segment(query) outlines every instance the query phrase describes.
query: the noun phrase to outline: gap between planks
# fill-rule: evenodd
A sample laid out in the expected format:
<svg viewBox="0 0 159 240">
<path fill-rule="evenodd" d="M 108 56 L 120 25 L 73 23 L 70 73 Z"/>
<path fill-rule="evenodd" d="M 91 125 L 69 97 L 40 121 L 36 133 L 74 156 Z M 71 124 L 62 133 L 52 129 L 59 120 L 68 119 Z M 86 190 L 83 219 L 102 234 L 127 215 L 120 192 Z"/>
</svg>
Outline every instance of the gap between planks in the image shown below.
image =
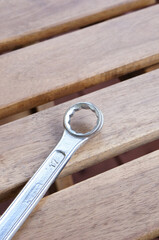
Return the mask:
<svg viewBox="0 0 159 240">
<path fill-rule="evenodd" d="M 109 87 L 54 107 L 40 112 L 6 125 L 0 127 L 0 165 L 1 171 L 0 180 L 1 184 L 0 189 L 0 199 L 2 200 L 8 192 L 25 182 L 29 179 L 38 168 L 58 142 L 62 134 L 63 130 L 62 126 L 64 113 L 68 107 L 77 102 L 82 101 L 87 101 L 92 102 L 98 106 L 102 111 L 104 115 L 104 125 L 100 133 L 89 141 L 78 150 L 61 173 L 61 177 L 66 176 L 83 169 L 98 163 L 129 150 L 159 138 L 159 83 L 159 69 L 132 79 Z M 89 123 L 92 119 L 87 119 Z"/>
<path fill-rule="evenodd" d="M 50 0 L 44 3 L 42 0 L 37 1 L 19 0 L 15 0 L 14 2 L 11 0 L 6 1 L 0 1 L 0 12 L 4 14 L 0 14 L 0 53 L 7 51 L 30 44 L 73 30 L 101 21 L 120 15 L 133 10 L 148 6 L 155 3 L 155 0 L 106 0 L 82 0 L 78 1 L 72 0 L 57 0 Z"/>
<path fill-rule="evenodd" d="M 104 173 L 52 195 L 45 198 L 41 201 L 33 212 L 13 239 L 16 240 L 25 239 L 29 240 L 34 239 L 45 239 L 52 240 L 52 238 L 60 240 L 65 239 L 73 240 L 76 239 L 86 240 L 84 239 L 103 240 L 107 239 L 116 240 L 149 240 L 159 236 L 159 220 L 158 216 L 159 208 L 159 194 L 158 190 L 159 176 L 159 151 L 157 151 L 140 158 Z"/>
<path fill-rule="evenodd" d="M 107 21 L 96 25 L 43 42 L 6 54 L 0 56 L 0 64 L 1 68 L 0 75 L 0 88 L 2 93 L 0 96 L 0 118 L 22 111 L 26 110 L 61 97 L 81 90 L 121 75 L 155 64 L 159 62 L 159 46 L 158 42 L 159 32 L 155 30 L 159 28 L 159 4 L 154 6 Z"/>
</svg>

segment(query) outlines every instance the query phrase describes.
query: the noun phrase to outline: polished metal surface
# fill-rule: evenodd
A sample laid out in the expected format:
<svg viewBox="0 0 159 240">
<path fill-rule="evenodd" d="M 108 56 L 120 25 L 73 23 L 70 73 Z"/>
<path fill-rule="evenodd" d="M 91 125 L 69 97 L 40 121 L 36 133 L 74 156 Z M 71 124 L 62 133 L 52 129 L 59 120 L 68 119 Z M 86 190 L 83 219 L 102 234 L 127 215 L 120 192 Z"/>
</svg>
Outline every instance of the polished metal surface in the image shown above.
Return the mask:
<svg viewBox="0 0 159 240">
<path fill-rule="evenodd" d="M 103 116 L 100 110 L 91 103 L 83 102 L 85 103 L 78 103 L 73 106 L 66 111 L 64 118 L 64 127 L 65 129 L 62 137 L 60 141 L 51 153 L 37 171 L 33 176 L 28 182 L 19 194 L 0 219 L 0 240 L 8 240 L 12 238 L 37 204 L 40 200 L 45 194 L 58 175 L 62 170 L 76 150 L 95 133 L 100 130 L 103 124 Z M 72 130 L 70 122 L 71 118 L 76 111 L 81 109 L 89 109 L 95 113 L 97 118 L 97 123 L 95 127 L 89 132 L 85 133 L 78 133 Z"/>
</svg>

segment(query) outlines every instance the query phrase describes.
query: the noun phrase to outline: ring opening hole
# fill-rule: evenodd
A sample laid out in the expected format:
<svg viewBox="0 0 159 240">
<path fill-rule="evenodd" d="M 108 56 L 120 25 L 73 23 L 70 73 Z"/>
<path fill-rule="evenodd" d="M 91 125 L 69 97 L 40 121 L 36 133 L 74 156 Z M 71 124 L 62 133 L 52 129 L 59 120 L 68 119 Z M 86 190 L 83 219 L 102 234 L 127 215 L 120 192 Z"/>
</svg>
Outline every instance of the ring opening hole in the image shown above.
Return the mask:
<svg viewBox="0 0 159 240">
<path fill-rule="evenodd" d="M 72 117 L 71 118 L 70 123 L 72 130 L 73 130 L 78 133 L 85 133 L 89 132 L 96 126 L 97 122 L 97 118 L 96 114 L 89 109 L 81 109 L 76 111 L 75 111 Z"/>
</svg>

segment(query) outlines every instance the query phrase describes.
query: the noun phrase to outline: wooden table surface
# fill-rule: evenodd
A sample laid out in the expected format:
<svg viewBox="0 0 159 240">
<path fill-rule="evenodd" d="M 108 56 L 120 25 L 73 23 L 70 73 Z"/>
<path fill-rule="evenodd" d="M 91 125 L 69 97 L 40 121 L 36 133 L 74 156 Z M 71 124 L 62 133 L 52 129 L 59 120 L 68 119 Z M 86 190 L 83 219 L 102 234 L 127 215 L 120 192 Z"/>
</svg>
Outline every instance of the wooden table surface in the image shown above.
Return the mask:
<svg viewBox="0 0 159 240">
<path fill-rule="evenodd" d="M 159 5 L 157 0 L 80 0 L 47 0 L 44 4 L 42 0 L 33 1 L 29 0 L 8 0 L 0 2 L 0 125 L 0 204 L 9 203 L 34 173 L 49 154 L 61 137 L 63 130 L 63 116 L 68 107 L 77 102 L 84 101 L 92 102 L 102 110 L 104 117 L 104 125 L 100 133 L 79 149 L 61 173 L 56 183 L 58 187 L 55 192 L 51 190 L 41 201 L 13 239 L 18 240 L 47 239 L 66 240 L 83 240 L 88 239 L 99 240 L 149 240 L 159 236 L 159 150 Z M 96 168 L 97 164 L 105 164 L 110 159 L 155 141 L 156 147 L 152 150 L 144 153 L 142 157 L 138 158 L 76 184 L 73 184 L 72 175 L 93 166 Z M 79 121 L 91 122 L 91 113 L 84 117 L 80 117 Z"/>
</svg>

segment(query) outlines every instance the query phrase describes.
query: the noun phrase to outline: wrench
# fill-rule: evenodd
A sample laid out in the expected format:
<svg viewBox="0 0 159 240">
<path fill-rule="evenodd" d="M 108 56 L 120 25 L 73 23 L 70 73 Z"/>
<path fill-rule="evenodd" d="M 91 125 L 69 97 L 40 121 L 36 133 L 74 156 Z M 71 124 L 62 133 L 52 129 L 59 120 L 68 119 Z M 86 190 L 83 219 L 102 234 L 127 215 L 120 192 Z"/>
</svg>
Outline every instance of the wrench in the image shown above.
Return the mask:
<svg viewBox="0 0 159 240">
<path fill-rule="evenodd" d="M 85 102 L 81 102 L 74 105 L 67 110 L 64 116 L 64 132 L 62 138 L 54 149 L 33 176 L 24 187 L 12 203 L 1 217 L 0 220 L 0 240 L 8 240 L 12 238 L 29 215 L 40 200 L 45 194 L 51 185 L 67 163 L 75 151 L 95 133 L 100 130 L 103 124 L 103 117 L 102 113 L 96 106 L 91 103 Z M 91 131 L 84 133 L 74 131 L 71 127 L 70 121 L 75 112 L 81 109 L 88 109 L 94 112 L 97 118 L 97 122 L 95 127 Z"/>
</svg>

